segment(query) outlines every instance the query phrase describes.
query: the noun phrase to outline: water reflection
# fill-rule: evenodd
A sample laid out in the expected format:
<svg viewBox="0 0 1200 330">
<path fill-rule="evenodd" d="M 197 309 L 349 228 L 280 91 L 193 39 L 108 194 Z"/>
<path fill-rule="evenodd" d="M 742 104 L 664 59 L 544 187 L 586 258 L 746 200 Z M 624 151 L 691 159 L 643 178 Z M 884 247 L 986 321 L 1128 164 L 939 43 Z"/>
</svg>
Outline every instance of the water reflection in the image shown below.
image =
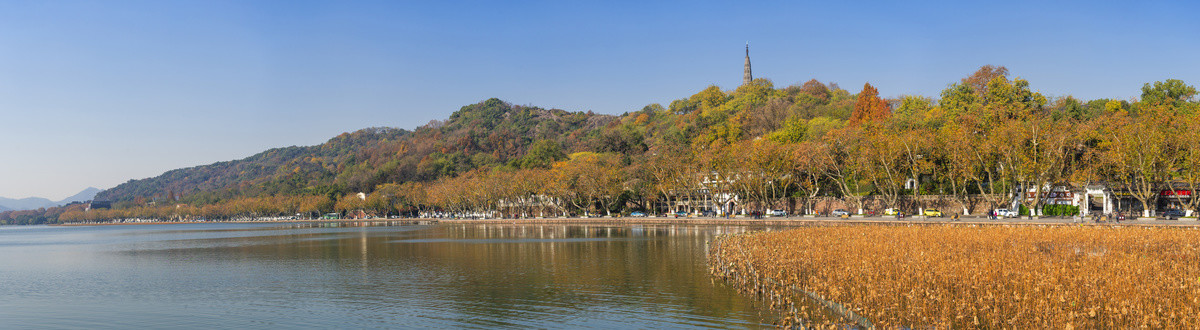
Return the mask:
<svg viewBox="0 0 1200 330">
<path fill-rule="evenodd" d="M 0 317 L 22 327 L 103 325 L 118 327 L 278 327 L 557 327 L 758 327 L 775 319 L 758 304 L 711 280 L 705 270 L 704 242 L 721 233 L 749 231 L 757 228 L 704 226 L 482 225 L 388 226 L 384 224 L 194 225 L 51 228 L 27 237 L 0 230 L 0 307 Z M 17 283 L 15 278 L 36 278 L 40 280 Z M 66 309 L 70 314 L 48 312 Z"/>
</svg>

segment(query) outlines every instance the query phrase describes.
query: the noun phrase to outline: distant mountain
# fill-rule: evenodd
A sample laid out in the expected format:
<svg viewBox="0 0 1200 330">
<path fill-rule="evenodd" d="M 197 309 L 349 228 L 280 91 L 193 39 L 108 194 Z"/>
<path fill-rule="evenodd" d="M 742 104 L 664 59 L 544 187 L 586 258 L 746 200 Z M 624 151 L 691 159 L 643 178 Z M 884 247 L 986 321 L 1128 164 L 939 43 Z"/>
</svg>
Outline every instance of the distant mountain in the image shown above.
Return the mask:
<svg viewBox="0 0 1200 330">
<path fill-rule="evenodd" d="M 19 199 L 15 199 L 0 197 L 0 212 L 11 210 L 28 210 L 52 207 L 67 204 L 73 202 L 89 201 L 102 190 L 94 187 L 90 187 L 72 196 L 57 202 L 45 198 L 37 197 L 32 197 Z"/>
<path fill-rule="evenodd" d="M 89 201 L 93 199 L 98 193 L 102 191 L 100 188 L 90 187 L 74 195 L 60 201 L 58 201 L 58 205 L 67 204 L 73 202 L 78 202 Z"/>
<path fill-rule="evenodd" d="M 0 197 L 0 206 L 15 210 L 26 210 L 57 206 L 55 202 L 44 198 L 36 197 L 32 197 L 20 199 L 13 199 Z"/>
</svg>

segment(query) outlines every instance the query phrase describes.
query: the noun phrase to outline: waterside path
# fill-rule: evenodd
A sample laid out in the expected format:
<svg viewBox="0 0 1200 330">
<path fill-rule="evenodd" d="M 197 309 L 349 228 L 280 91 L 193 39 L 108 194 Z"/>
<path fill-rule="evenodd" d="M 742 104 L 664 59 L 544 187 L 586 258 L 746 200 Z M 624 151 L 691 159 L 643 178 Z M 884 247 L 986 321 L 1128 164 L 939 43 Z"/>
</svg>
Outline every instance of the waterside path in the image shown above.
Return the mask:
<svg viewBox="0 0 1200 330">
<path fill-rule="evenodd" d="M 738 225 L 761 226 L 799 226 L 848 224 L 857 225 L 961 224 L 968 225 L 1088 225 L 1111 226 L 1167 226 L 1200 227 L 1200 222 L 1193 220 L 1128 220 L 1116 222 L 1110 221 L 1093 222 L 1089 219 L 1046 217 L 1035 219 L 1021 218 L 989 219 L 985 217 L 964 217 L 957 221 L 949 218 L 931 218 L 917 217 L 897 219 L 889 217 L 842 218 L 832 217 L 765 217 L 761 219 L 746 217 L 723 218 L 713 217 L 575 217 L 567 218 L 538 218 L 452 219 L 418 218 L 383 219 L 359 219 L 267 220 L 178 221 L 97 222 L 60 224 L 62 226 L 85 226 L 163 224 L 236 223 L 328 223 L 376 225 L 382 224 L 397 225 L 427 225 L 440 223 L 449 224 L 592 224 L 627 225 L 650 224 L 673 225 Z"/>
</svg>

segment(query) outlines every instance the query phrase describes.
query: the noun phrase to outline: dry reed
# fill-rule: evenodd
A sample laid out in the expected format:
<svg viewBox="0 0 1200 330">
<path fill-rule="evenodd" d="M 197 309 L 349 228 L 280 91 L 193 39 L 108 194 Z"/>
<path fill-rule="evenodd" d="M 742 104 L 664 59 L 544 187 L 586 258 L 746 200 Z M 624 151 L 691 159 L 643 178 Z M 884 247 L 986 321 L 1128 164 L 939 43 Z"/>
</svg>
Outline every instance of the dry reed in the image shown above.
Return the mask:
<svg viewBox="0 0 1200 330">
<path fill-rule="evenodd" d="M 1131 328 L 1194 328 L 1200 325 L 1200 230 L 1193 228 L 1057 226 L 986 226 L 936 225 L 932 226 L 831 226 L 723 236 L 710 244 L 709 257 L 712 273 L 746 290 L 768 298 L 788 315 L 780 324 L 785 326 L 822 324 L 840 327 L 850 323 L 868 324 L 883 328 Z M 830 305 L 816 302 L 822 298 L 853 317 L 831 317 Z"/>
</svg>

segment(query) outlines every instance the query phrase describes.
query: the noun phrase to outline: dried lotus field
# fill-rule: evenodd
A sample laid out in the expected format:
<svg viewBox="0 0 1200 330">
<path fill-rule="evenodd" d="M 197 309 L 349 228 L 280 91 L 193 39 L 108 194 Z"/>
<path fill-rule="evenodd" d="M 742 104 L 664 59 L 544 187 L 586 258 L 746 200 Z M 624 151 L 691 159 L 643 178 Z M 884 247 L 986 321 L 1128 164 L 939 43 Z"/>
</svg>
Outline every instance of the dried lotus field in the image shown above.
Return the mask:
<svg viewBox="0 0 1200 330">
<path fill-rule="evenodd" d="M 780 325 L 824 325 L 838 328 L 855 323 L 883 328 L 1187 328 L 1200 327 L 1200 231 L 1196 228 L 1080 226 L 974 226 L 970 225 L 876 226 L 813 226 L 781 231 L 726 235 L 709 242 L 709 262 L 712 273 L 746 292 L 760 295 L 788 315 Z M 840 306 L 842 313 L 830 312 Z"/>
</svg>

